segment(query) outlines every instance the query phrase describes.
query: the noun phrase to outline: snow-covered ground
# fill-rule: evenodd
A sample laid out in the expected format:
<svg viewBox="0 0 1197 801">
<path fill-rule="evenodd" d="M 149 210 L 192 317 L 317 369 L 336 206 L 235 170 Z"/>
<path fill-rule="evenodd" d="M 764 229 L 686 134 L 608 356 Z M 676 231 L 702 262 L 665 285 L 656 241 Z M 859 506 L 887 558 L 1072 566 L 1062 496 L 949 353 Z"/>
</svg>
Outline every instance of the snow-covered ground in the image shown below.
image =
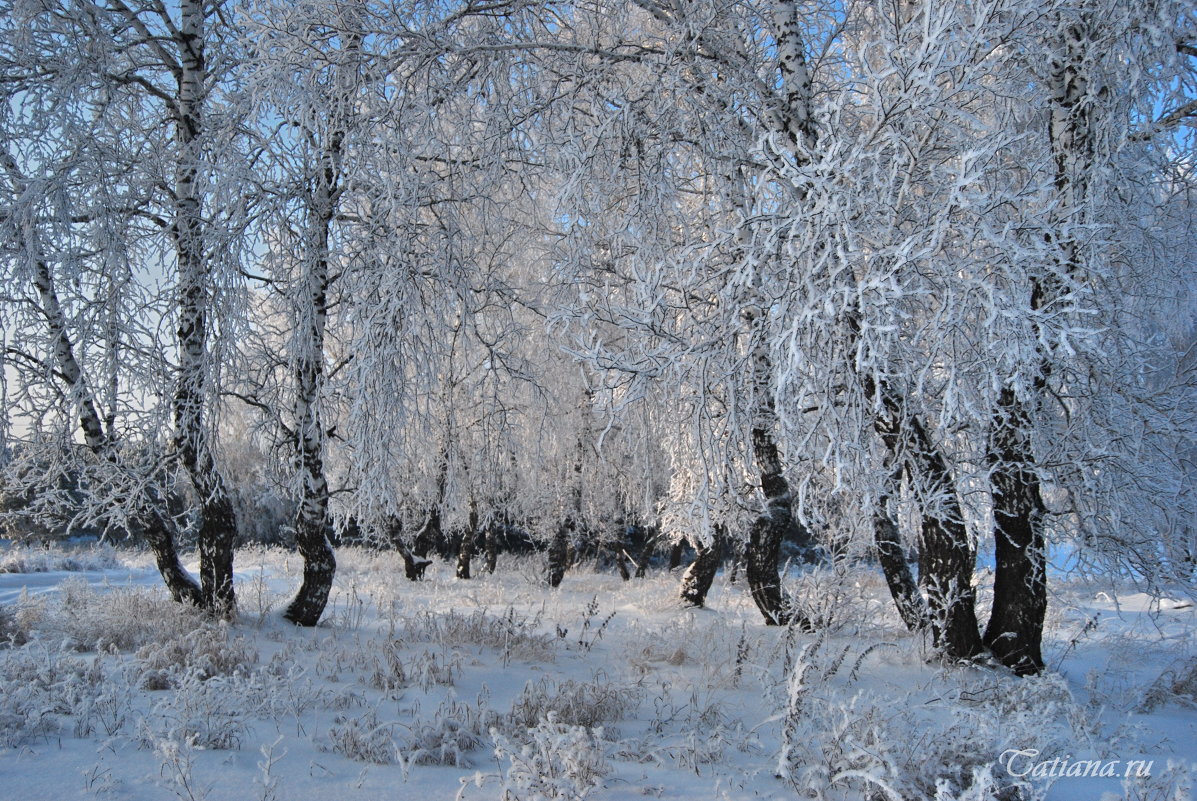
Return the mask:
<svg viewBox="0 0 1197 801">
<path fill-rule="evenodd" d="M 60 554 L 8 547 L 0 557 L 0 571 L 1 628 L 15 643 L 0 650 L 0 799 L 274 799 L 290 801 L 396 799 L 836 799 L 1007 799 L 1180 801 L 1191 798 L 1197 759 L 1197 612 L 1186 598 L 1152 599 L 1124 586 L 1056 580 L 1045 650 L 1052 672 L 1026 680 L 986 667 L 942 667 L 928 662 L 926 644 L 902 631 L 880 578 L 868 567 L 796 578 L 796 589 L 831 625 L 822 635 L 765 627 L 743 588 L 719 575 L 705 610 L 682 609 L 676 601 L 677 575 L 659 574 L 628 582 L 583 567 L 570 572 L 560 590 L 545 590 L 536 560 L 501 560 L 497 574 L 458 582 L 450 565 L 435 563 L 422 583 L 407 582 L 396 555 L 342 548 L 336 588 L 323 624 L 312 631 L 288 626 L 278 613 L 298 582 L 299 558 L 284 551 L 251 550 L 238 553 L 240 621 L 214 625 L 167 601 L 148 556 L 107 549 Z"/>
</svg>

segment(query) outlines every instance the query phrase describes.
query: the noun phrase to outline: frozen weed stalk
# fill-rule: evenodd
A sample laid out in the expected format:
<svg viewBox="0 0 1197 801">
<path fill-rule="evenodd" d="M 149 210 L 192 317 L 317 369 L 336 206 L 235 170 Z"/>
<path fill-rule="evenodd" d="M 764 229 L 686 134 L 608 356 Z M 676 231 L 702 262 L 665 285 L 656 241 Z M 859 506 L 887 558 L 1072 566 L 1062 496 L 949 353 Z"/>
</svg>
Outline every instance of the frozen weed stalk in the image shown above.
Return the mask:
<svg viewBox="0 0 1197 801">
<path fill-rule="evenodd" d="M 279 790 L 280 776 L 276 774 L 275 769 L 277 765 L 288 753 L 287 749 L 282 749 L 281 753 L 276 751 L 283 740 L 284 736 L 280 735 L 271 743 L 263 745 L 258 749 L 263 758 L 257 763 L 259 774 L 254 781 L 258 789 L 257 801 L 279 801 Z"/>
<path fill-rule="evenodd" d="M 190 739 L 179 740 L 164 739 L 157 742 L 154 749 L 159 762 L 159 774 L 166 788 L 182 801 L 206 801 L 212 785 L 206 786 L 200 783 L 194 773 L 194 759 L 195 743 Z"/>
<path fill-rule="evenodd" d="M 577 643 L 584 652 L 590 652 L 596 644 L 602 637 L 605 630 L 617 613 L 613 610 L 595 626 L 594 622 L 599 611 L 597 595 L 585 606 L 579 637 Z"/>
<path fill-rule="evenodd" d="M 508 738 L 496 730 L 491 731 L 496 759 L 508 763 L 500 781 L 503 801 L 566 800 L 585 799 L 610 770 L 605 756 L 603 730 L 559 723 L 551 711 L 540 724 L 526 731 L 526 738 Z"/>
</svg>

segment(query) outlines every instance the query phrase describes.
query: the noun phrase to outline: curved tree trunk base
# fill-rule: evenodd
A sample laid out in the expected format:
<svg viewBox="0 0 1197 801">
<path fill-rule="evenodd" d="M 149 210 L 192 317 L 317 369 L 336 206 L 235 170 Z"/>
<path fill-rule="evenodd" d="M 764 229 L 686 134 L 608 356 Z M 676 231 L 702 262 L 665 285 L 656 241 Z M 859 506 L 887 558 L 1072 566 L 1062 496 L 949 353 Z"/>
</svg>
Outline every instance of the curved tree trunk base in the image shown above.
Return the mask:
<svg viewBox="0 0 1197 801">
<path fill-rule="evenodd" d="M 156 565 L 173 601 L 199 607 L 203 606 L 204 598 L 200 585 L 183 567 L 180 561 L 173 536 L 166 523 L 156 511 L 137 518 L 132 522 L 130 534 L 139 535 L 145 540 L 154 556 Z"/>
<path fill-rule="evenodd" d="M 680 592 L 683 603 L 689 606 L 700 608 L 704 607 L 706 598 L 722 560 L 722 539 L 718 536 L 706 547 L 699 544 L 696 557 L 683 575 Z"/>
<path fill-rule="evenodd" d="M 336 569 L 336 559 L 332 548 L 328 541 L 326 519 L 301 518 L 297 523 L 297 545 L 304 562 L 303 579 L 299 590 L 283 615 L 286 620 L 300 626 L 311 627 L 317 625 L 326 607 Z"/>
<path fill-rule="evenodd" d="M 929 625 L 929 612 L 905 557 L 899 535 L 897 522 L 887 514 L 878 512 L 874 517 L 875 544 L 880 564 L 895 605 L 907 629 L 914 634 L 923 630 Z"/>
</svg>

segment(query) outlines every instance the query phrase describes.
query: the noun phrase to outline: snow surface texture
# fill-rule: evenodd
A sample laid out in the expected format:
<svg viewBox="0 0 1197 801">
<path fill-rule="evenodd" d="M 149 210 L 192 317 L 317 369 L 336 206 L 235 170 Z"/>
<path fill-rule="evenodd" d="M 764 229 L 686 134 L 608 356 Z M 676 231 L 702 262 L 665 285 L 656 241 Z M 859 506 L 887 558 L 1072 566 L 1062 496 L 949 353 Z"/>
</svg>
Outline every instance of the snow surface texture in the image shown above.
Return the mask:
<svg viewBox="0 0 1197 801">
<path fill-rule="evenodd" d="M 406 582 L 397 554 L 343 549 L 333 599 L 321 627 L 300 630 L 282 621 L 280 610 L 298 582 L 300 558 L 282 550 L 238 553 L 240 620 L 232 625 L 211 623 L 168 601 L 147 556 L 104 549 L 68 555 L 10 548 L 0 554 L 0 631 L 9 643 L 0 653 L 0 799 L 358 800 L 375 799 L 794 799 L 1003 799 L 1184 801 L 1191 798 L 1197 757 L 1197 616 L 1190 601 L 1148 598 L 1126 587 L 1056 581 L 1045 648 L 1051 672 L 1021 681 L 995 669 L 929 664 L 926 644 L 902 631 L 880 577 L 864 566 L 793 577 L 793 588 L 831 624 L 820 636 L 763 626 L 744 589 L 719 575 L 705 610 L 683 610 L 676 601 L 678 576 L 663 573 L 625 583 L 616 576 L 576 568 L 558 591 L 545 590 L 536 560 L 501 560 L 497 574 L 458 582 L 450 565 L 435 562 L 423 583 Z M 1068 776 L 1085 770 L 1117 776 Z"/>
</svg>

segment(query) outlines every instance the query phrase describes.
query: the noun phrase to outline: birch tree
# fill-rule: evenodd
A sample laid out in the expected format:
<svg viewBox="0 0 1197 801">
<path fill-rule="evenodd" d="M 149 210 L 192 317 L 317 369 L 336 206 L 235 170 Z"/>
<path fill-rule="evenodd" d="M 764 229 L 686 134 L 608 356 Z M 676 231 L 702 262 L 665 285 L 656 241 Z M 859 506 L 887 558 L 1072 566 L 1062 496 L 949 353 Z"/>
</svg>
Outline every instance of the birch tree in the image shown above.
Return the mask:
<svg viewBox="0 0 1197 801">
<path fill-rule="evenodd" d="M 33 431 L 37 432 L 48 408 L 32 391 L 43 379 L 62 388 L 60 396 L 75 412 L 80 439 L 94 461 L 67 468 L 84 472 L 89 500 L 82 514 L 146 537 L 167 585 L 175 599 L 200 603 L 200 589 L 181 567 L 173 543 L 174 522 L 166 508 L 166 496 L 174 491 L 161 459 L 161 444 L 155 434 L 162 421 L 144 400 L 161 388 L 162 373 L 153 321 L 164 309 L 144 285 L 146 278 L 136 261 L 144 252 L 145 225 L 166 226 L 155 205 L 157 186 L 139 164 L 136 135 L 143 120 L 140 103 L 124 91 L 142 78 L 129 54 L 136 46 L 103 28 L 104 11 L 92 6 L 61 5 L 9 8 L 4 40 L 5 140 L 3 159 L 6 195 L 2 220 L 12 247 L 4 257 L 18 288 L 24 281 L 33 291 L 23 304 L 17 289 L 13 321 L 34 349 L 10 348 L 5 360 L 13 359 L 30 402 L 24 411 Z M 23 309 L 36 309 L 36 318 L 25 325 Z"/>
</svg>

